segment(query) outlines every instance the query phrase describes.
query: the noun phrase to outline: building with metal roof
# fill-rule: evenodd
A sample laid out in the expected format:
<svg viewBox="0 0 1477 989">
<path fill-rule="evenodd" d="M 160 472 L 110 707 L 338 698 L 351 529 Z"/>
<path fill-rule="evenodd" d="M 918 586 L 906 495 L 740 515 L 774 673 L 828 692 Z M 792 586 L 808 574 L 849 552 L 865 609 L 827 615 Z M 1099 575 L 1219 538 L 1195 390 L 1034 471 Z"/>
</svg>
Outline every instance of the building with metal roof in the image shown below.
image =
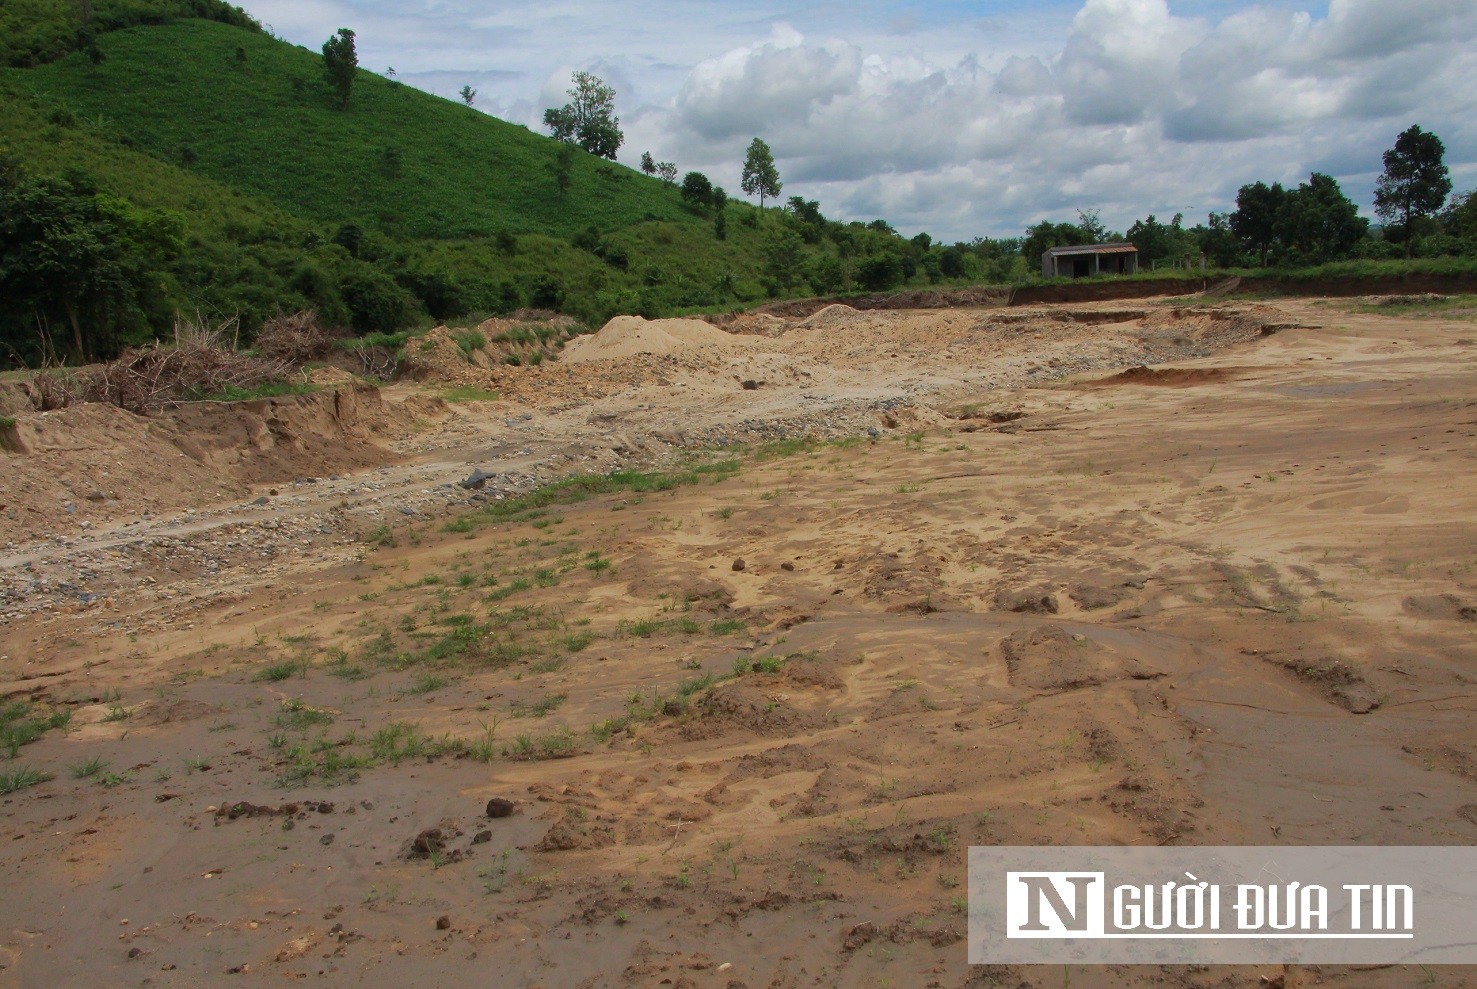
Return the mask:
<svg viewBox="0 0 1477 989">
<path fill-rule="evenodd" d="M 1042 255 L 1042 275 L 1047 278 L 1062 277 L 1086 277 L 1111 274 L 1122 275 L 1136 273 L 1138 266 L 1138 250 L 1132 243 L 1108 243 L 1110 244 L 1083 245 L 1051 248 Z"/>
</svg>

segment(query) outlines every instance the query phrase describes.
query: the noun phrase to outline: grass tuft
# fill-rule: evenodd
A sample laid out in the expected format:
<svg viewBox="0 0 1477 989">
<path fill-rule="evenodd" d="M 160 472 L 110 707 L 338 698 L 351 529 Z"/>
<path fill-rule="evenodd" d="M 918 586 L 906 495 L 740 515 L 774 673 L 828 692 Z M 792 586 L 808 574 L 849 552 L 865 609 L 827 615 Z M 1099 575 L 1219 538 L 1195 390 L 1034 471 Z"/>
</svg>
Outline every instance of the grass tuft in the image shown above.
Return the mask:
<svg viewBox="0 0 1477 989">
<path fill-rule="evenodd" d="M 34 786 L 52 779 L 53 774 L 27 767 L 20 767 L 12 770 L 0 771 L 0 795 L 8 795 L 28 787 Z"/>
</svg>

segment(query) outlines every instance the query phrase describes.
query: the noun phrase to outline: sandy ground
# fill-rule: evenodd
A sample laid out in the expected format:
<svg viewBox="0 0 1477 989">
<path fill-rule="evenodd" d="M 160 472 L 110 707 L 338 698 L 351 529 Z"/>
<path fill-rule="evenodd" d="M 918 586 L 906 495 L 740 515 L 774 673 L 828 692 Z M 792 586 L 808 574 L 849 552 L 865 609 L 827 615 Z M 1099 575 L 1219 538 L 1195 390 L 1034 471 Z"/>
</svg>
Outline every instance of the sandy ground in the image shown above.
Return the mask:
<svg viewBox="0 0 1477 989">
<path fill-rule="evenodd" d="M 181 484 L 171 499 L 116 465 L 160 504 L 148 520 L 107 496 L 13 533 L 5 550 L 0 692 L 71 717 L 0 764 L 54 775 L 0 799 L 0 985 L 468 984 L 510 986 L 1453 986 L 1477 984 L 1467 969 L 970 968 L 964 938 L 965 855 L 970 844 L 1467 844 L 1477 840 L 1475 439 L 1477 426 L 1477 325 L 1468 319 L 1406 320 L 1306 302 L 855 314 L 837 310 L 739 335 L 632 324 L 578 343 L 553 367 L 496 373 L 505 399 L 385 416 L 338 478 L 231 474 L 233 490 Z M 517 502 L 516 496 L 556 477 L 634 465 L 659 473 L 568 503 Z M 39 488 L 82 462 L 56 445 L 6 460 Z M 492 475 L 475 490 L 454 484 L 475 467 Z M 22 514 L 41 495 L 1 491 Z"/>
</svg>

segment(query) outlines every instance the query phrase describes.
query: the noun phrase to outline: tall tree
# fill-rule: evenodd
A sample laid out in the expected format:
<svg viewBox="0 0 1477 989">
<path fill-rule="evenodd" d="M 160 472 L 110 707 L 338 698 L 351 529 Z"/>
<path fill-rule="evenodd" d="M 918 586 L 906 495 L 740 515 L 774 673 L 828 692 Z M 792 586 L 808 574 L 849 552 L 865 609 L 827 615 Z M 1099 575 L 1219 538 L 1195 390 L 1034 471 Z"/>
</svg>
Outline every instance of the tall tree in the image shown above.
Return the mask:
<svg viewBox="0 0 1477 989">
<path fill-rule="evenodd" d="M 355 32 L 346 28 L 341 28 L 322 45 L 325 76 L 339 97 L 339 110 L 347 109 L 358 65 L 358 60 L 355 43 Z"/>
<path fill-rule="evenodd" d="M 741 177 L 741 188 L 745 194 L 759 197 L 762 211 L 765 198 L 778 198 L 782 187 L 771 150 L 767 144 L 756 136 L 748 147 Z"/>
<path fill-rule="evenodd" d="M 1054 247 L 1076 246 L 1091 243 L 1090 235 L 1079 226 L 1067 223 L 1054 223 L 1050 221 L 1044 221 L 1027 229 L 1027 237 L 1021 247 L 1021 252 L 1031 270 L 1040 271 L 1042 254 Z"/>
<path fill-rule="evenodd" d="M 721 187 L 714 186 L 712 190 L 711 201 L 714 212 L 714 226 L 715 238 L 721 241 L 726 239 L 726 206 L 728 198 L 726 191 Z"/>
<path fill-rule="evenodd" d="M 590 73 L 581 71 L 573 75 L 574 86 L 567 91 L 572 101 L 563 107 L 547 109 L 544 114 L 544 122 L 556 140 L 576 145 L 597 156 L 613 160 L 624 139 L 614 112 L 615 91 L 598 77 Z"/>
<path fill-rule="evenodd" d="M 1211 211 L 1208 216 L 1208 225 L 1194 227 L 1190 232 L 1196 239 L 1200 251 L 1208 257 L 1216 267 L 1234 267 L 1242 261 L 1242 251 L 1239 242 L 1231 230 L 1228 214 Z"/>
<path fill-rule="evenodd" d="M 1159 261 L 1182 262 L 1191 260 L 1199 254 L 1198 242 L 1182 228 L 1183 215 L 1176 213 L 1169 225 L 1161 224 L 1153 213 L 1142 221 L 1137 221 L 1127 230 L 1126 238 L 1138 248 L 1140 264 L 1152 265 Z"/>
<path fill-rule="evenodd" d="M 1451 236 L 1477 238 L 1477 190 L 1463 193 L 1453 197 L 1441 216 L 1444 231 Z"/>
<path fill-rule="evenodd" d="M 474 104 L 477 94 L 477 90 L 468 85 L 464 85 L 459 92 L 459 95 L 465 104 L 470 107 Z"/>
<path fill-rule="evenodd" d="M 1383 157 L 1384 171 L 1377 183 L 1374 202 L 1376 214 L 1387 223 L 1398 219 L 1404 233 L 1407 259 L 1412 256 L 1414 243 L 1412 221 L 1432 215 L 1440 209 L 1452 187 L 1448 169 L 1444 162 L 1444 145 L 1435 134 L 1423 131 L 1418 125 L 1413 125 L 1397 138 L 1394 148 L 1385 151 Z"/>
<path fill-rule="evenodd" d="M 764 272 L 771 295 L 777 295 L 794 287 L 801 279 L 803 259 L 803 246 L 799 234 L 789 226 L 784 226 L 772 232 L 765 246 Z"/>
<path fill-rule="evenodd" d="M 1368 220 L 1358 215 L 1357 207 L 1343 193 L 1336 180 L 1326 174 L 1312 173 L 1310 180 L 1288 193 L 1277 223 L 1279 235 L 1297 260 L 1306 263 L 1319 263 L 1346 257 L 1355 244 L 1367 234 Z"/>
<path fill-rule="evenodd" d="M 128 201 L 100 192 L 79 178 L 27 178 L 17 169 L 0 169 L 0 341 L 24 358 L 36 358 L 40 335 L 53 325 L 70 330 L 69 357 L 80 361 L 112 356 L 123 342 L 140 340 L 150 332 L 150 318 L 162 318 L 161 275 L 183 248 L 183 226 L 178 218 L 159 211 L 140 210 Z"/>
<path fill-rule="evenodd" d="M 642 153 L 640 161 L 640 168 L 643 173 L 649 176 L 654 176 L 657 171 L 657 166 L 652 155 L 648 150 Z"/>
<path fill-rule="evenodd" d="M 1270 254 L 1277 242 L 1279 218 L 1288 195 L 1279 182 L 1269 186 L 1259 181 L 1240 187 L 1236 201 L 1237 208 L 1229 217 L 1230 230 L 1245 248 L 1258 256 L 1263 267 L 1268 264 Z"/>
<path fill-rule="evenodd" d="M 1091 243 L 1104 243 L 1107 239 L 1107 229 L 1100 219 L 1100 210 L 1093 208 L 1084 210 L 1077 209 L 1078 221 L 1077 226 L 1085 233 Z"/>
</svg>

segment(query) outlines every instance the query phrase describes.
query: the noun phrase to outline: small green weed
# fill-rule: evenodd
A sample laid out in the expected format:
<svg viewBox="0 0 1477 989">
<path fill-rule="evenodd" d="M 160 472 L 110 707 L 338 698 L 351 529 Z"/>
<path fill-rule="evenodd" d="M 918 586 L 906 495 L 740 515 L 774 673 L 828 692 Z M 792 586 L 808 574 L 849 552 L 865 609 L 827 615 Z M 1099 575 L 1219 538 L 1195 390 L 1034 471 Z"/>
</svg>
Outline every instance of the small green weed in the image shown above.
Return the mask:
<svg viewBox="0 0 1477 989">
<path fill-rule="evenodd" d="M 8 795 L 25 788 L 51 780 L 54 777 L 50 773 L 26 767 L 21 767 L 16 769 L 0 772 L 0 795 Z"/>
<path fill-rule="evenodd" d="M 85 761 L 70 765 L 69 770 L 74 778 L 81 779 L 93 777 L 104 771 L 108 764 L 101 756 L 95 756 Z"/>
</svg>

